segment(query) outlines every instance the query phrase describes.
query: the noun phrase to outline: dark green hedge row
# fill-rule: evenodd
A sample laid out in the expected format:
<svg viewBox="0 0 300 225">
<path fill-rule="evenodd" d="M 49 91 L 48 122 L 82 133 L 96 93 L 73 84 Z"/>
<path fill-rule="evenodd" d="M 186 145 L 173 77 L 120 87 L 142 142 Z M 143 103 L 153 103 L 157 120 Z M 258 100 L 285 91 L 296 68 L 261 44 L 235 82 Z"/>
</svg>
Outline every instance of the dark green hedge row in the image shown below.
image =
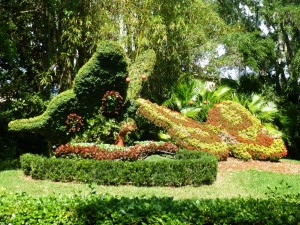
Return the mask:
<svg viewBox="0 0 300 225">
<path fill-rule="evenodd" d="M 173 198 L 160 198 L 156 197 L 146 198 L 130 198 L 124 197 L 120 198 L 105 194 L 101 195 L 92 194 L 88 195 L 75 195 L 71 197 L 62 196 L 58 197 L 51 196 L 45 197 L 32 197 L 24 193 L 12 194 L 0 194 L 0 224 L 29 224 L 33 225 L 38 224 L 74 224 L 78 225 L 91 224 L 178 224 L 277 224 L 299 224 L 300 218 L 299 207 L 300 209 L 300 195 L 296 196 L 288 196 L 280 198 L 274 197 L 266 200 L 258 199 L 244 199 L 240 198 L 234 199 L 194 200 L 173 200 Z"/>
<path fill-rule="evenodd" d="M 85 182 L 94 182 L 103 185 L 116 185 L 129 184 L 137 186 L 179 186 L 190 185 L 199 186 L 205 184 L 210 184 L 215 181 L 217 173 L 217 158 L 209 154 L 198 152 L 198 156 L 191 159 L 184 159 L 184 156 L 180 156 L 181 152 L 187 152 L 183 150 L 178 153 L 180 159 L 157 161 L 151 161 L 139 160 L 134 162 L 105 160 L 101 161 L 85 159 L 75 159 L 47 158 L 42 156 L 30 154 L 23 154 L 20 159 L 22 169 L 26 175 L 30 175 L 35 179 L 49 179 L 55 181 L 61 181 L 66 182 L 70 181 Z"/>
</svg>

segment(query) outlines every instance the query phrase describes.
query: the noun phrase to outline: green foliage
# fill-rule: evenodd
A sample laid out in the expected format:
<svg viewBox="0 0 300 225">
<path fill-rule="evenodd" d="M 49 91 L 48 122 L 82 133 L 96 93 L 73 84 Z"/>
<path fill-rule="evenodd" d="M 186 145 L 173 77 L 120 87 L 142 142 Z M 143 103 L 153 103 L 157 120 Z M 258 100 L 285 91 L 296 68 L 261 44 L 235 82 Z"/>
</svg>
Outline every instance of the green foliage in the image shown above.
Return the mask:
<svg viewBox="0 0 300 225">
<path fill-rule="evenodd" d="M 105 143 L 109 143 L 111 144 L 115 142 L 117 137 L 118 132 L 120 128 L 120 123 L 113 118 L 106 118 L 102 113 L 98 112 L 96 112 L 91 117 L 86 120 L 86 126 L 84 132 L 76 134 L 75 136 L 71 138 L 71 143 L 88 142 Z"/>
<path fill-rule="evenodd" d="M 0 155 L 0 160 L 11 159 L 15 159 L 19 157 L 19 155 L 26 151 L 32 151 L 34 148 L 33 144 L 40 147 L 42 146 L 41 142 L 37 143 L 38 138 L 32 137 L 30 141 L 27 136 L 19 136 L 8 132 L 8 123 L 12 120 L 20 118 L 26 118 L 38 115 L 43 112 L 46 108 L 48 102 L 43 99 L 39 93 L 31 94 L 27 92 L 22 92 L 19 98 L 9 99 L 4 99 L 0 100 L 0 144 L 1 148 Z M 5 88 L 0 84 L 1 88 Z"/>
<path fill-rule="evenodd" d="M 184 77 L 178 80 L 178 84 L 173 88 L 170 98 L 162 104 L 170 108 L 178 111 L 182 114 L 186 116 L 200 121 L 206 121 L 208 111 L 213 107 L 215 103 L 232 98 L 234 91 L 232 88 L 225 86 L 219 86 L 216 88 L 212 87 L 212 88 L 207 87 L 204 81 L 197 79 L 188 77 Z"/>
<path fill-rule="evenodd" d="M 46 111 L 42 115 L 27 119 L 16 120 L 9 123 L 9 130 L 11 131 L 25 133 L 37 133 L 43 135 L 48 140 L 58 143 L 64 142 L 69 139 L 66 128 L 66 121 L 69 114 L 73 113 L 77 114 L 85 119 L 89 118 L 95 110 L 96 106 L 100 106 L 102 97 L 106 91 L 106 90 L 119 89 L 121 93 L 126 94 L 126 88 L 125 78 L 126 74 L 126 63 L 125 56 L 122 49 L 118 44 L 111 42 L 102 42 L 97 51 L 93 56 L 79 72 L 74 83 L 74 92 L 73 89 L 63 92 L 52 99 L 48 106 Z"/>
<path fill-rule="evenodd" d="M 34 224 L 76 224 L 80 225 L 87 224 L 195 224 L 292 224 L 297 224 L 300 219 L 298 211 L 300 204 L 299 195 L 294 195 L 282 197 L 274 197 L 267 200 L 261 200 L 252 198 L 244 199 L 240 198 L 230 199 L 186 200 L 175 200 L 171 198 L 146 197 L 136 198 L 118 197 L 107 194 L 98 195 L 91 190 L 90 195 L 76 194 L 70 197 L 63 196 L 57 197 L 50 196 L 46 197 L 33 197 L 25 193 L 7 194 L 9 193 L 1 193 L 0 196 L 2 200 L 0 204 L 0 221 L 6 224 L 23 224 L 27 223 Z"/>
<path fill-rule="evenodd" d="M 204 155 L 199 152 L 203 156 L 196 159 L 185 159 L 182 157 L 178 160 L 160 161 L 154 162 L 150 161 L 140 160 L 134 162 L 105 160 L 101 161 L 86 159 L 77 160 L 73 159 L 51 158 L 46 158 L 41 156 L 29 154 L 22 155 L 20 159 L 22 169 L 26 175 L 30 175 L 35 179 L 49 179 L 55 181 L 61 181 L 94 182 L 103 185 L 112 185 L 131 184 L 137 186 L 179 186 L 192 185 L 197 186 L 205 184 L 210 184 L 215 181 L 217 172 L 217 159 L 211 155 Z"/>
<path fill-rule="evenodd" d="M 46 111 L 42 115 L 35 117 L 27 119 L 14 120 L 9 123 L 9 130 L 14 132 L 29 133 L 38 133 L 45 136 L 49 140 L 60 142 L 67 139 L 66 132 L 67 134 L 66 125 L 67 116 L 72 113 L 78 109 L 78 102 L 73 90 L 69 90 L 60 94 L 52 99 L 48 106 Z"/>
<path fill-rule="evenodd" d="M 119 92 L 121 96 L 125 99 L 126 95 L 127 85 L 125 81 L 125 77 L 127 76 L 127 63 L 125 54 L 123 50 L 120 45 L 114 42 L 105 41 L 100 43 L 96 51 L 92 57 L 79 71 L 74 80 L 74 92 L 84 106 L 94 105 L 100 102 L 106 91 L 110 90 L 114 90 Z"/>
<path fill-rule="evenodd" d="M 129 71 L 129 75 L 130 81 L 128 86 L 127 95 L 127 99 L 125 100 L 133 101 L 139 97 L 139 95 L 141 95 L 144 83 L 151 77 L 154 69 L 154 66 L 156 62 L 156 55 L 154 50 L 150 49 L 143 52 L 138 56 L 134 63 L 130 66 Z M 145 80 L 144 81 L 142 75 L 146 76 Z"/>
<path fill-rule="evenodd" d="M 156 125 L 165 129 L 174 141 L 176 141 L 177 145 L 192 149 L 203 151 L 207 151 L 216 155 L 221 160 L 227 159 L 230 150 L 233 156 L 244 160 L 255 159 L 278 161 L 282 157 L 286 156 L 287 152 L 283 142 L 281 138 L 274 138 L 264 131 L 261 122 L 242 106 L 236 102 L 226 101 L 216 104 L 209 112 L 206 124 L 200 124 L 195 121 L 180 114 L 172 111 L 165 107 L 162 107 L 143 99 L 137 100 L 139 106 L 138 113 L 140 114 Z"/>
<path fill-rule="evenodd" d="M 15 159 L 13 160 L 0 160 L 0 171 L 5 170 L 9 170 L 16 169 L 20 167 L 20 164 L 19 160 Z"/>
<path fill-rule="evenodd" d="M 263 71 L 270 67 L 276 58 L 274 50 L 275 46 L 274 42 L 271 38 L 267 37 L 262 37 L 259 32 L 236 32 L 229 35 L 225 38 L 224 43 L 226 46 L 228 54 L 225 55 L 223 60 L 231 60 L 233 61 L 227 63 L 233 65 L 241 66 L 242 70 L 246 70 L 247 66 L 257 73 L 261 73 L 261 75 L 266 75 L 270 71 Z M 233 60 L 233 55 L 237 52 L 240 55 Z M 245 71 L 244 74 L 248 74 Z"/>
<path fill-rule="evenodd" d="M 273 101 L 269 101 L 264 98 L 263 96 L 256 94 L 252 94 L 251 96 L 239 94 L 238 94 L 232 99 L 234 100 L 242 105 L 250 111 L 252 115 L 253 115 L 259 119 L 264 123 L 266 123 L 274 121 L 275 117 L 277 116 L 278 110 L 276 105 Z"/>
</svg>

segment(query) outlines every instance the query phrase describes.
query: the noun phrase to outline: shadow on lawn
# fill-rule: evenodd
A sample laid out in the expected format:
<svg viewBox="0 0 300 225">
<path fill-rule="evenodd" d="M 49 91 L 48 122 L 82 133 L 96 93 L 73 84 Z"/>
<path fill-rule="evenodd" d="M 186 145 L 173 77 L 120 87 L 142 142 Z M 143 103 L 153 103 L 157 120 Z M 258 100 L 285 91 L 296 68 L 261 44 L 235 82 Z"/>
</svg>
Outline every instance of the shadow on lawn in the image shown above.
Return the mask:
<svg viewBox="0 0 300 225">
<path fill-rule="evenodd" d="M 14 159 L 12 160 L 0 160 L 0 171 L 8 170 L 12 170 L 19 169 L 20 167 L 20 163 L 19 159 Z"/>
</svg>

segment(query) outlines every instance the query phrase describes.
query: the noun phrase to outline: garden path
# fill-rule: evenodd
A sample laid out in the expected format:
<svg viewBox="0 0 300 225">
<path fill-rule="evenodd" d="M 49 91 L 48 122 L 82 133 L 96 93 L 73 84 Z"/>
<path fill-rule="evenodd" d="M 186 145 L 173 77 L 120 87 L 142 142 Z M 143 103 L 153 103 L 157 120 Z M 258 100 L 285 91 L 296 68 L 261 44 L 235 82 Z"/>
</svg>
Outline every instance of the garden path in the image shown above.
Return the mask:
<svg viewBox="0 0 300 225">
<path fill-rule="evenodd" d="M 285 174 L 300 174 L 300 164 L 293 163 L 284 161 L 280 162 L 260 161 L 254 160 L 246 161 L 242 161 L 231 157 L 226 160 L 228 161 L 223 161 L 219 162 L 218 167 L 219 172 L 228 171 L 244 170 L 251 169 L 255 169 L 264 171 L 268 171 Z"/>
</svg>

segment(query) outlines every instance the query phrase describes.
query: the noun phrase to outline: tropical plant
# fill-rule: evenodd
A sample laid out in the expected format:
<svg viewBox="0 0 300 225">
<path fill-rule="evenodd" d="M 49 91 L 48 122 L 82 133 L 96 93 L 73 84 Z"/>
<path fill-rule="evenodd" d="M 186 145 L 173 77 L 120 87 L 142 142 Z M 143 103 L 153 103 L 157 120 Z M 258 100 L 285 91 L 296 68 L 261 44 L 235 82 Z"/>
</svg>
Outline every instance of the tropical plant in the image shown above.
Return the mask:
<svg viewBox="0 0 300 225">
<path fill-rule="evenodd" d="M 265 97 L 257 94 L 246 95 L 244 94 L 236 94 L 233 99 L 235 101 L 239 103 L 249 110 L 251 113 L 263 122 L 273 122 L 278 112 L 277 105 L 272 101 L 267 100 Z"/>
<path fill-rule="evenodd" d="M 204 81 L 198 79 L 190 78 L 184 78 L 179 80 L 177 85 L 173 89 L 170 98 L 164 102 L 164 105 L 178 111 L 184 115 L 188 117 L 202 121 L 206 121 L 208 111 L 213 107 L 215 103 L 225 100 L 231 99 L 234 92 L 232 88 L 225 86 L 212 87 L 208 87 Z"/>
<path fill-rule="evenodd" d="M 201 108 L 196 106 L 196 102 L 198 101 L 198 97 L 199 91 L 200 90 L 205 88 L 203 82 L 198 82 L 194 79 L 189 79 L 186 78 L 179 80 L 177 85 L 172 89 L 172 92 L 170 98 L 163 103 L 163 105 L 178 111 L 182 113 L 183 115 L 196 119 L 198 115 L 201 110 Z"/>
</svg>

